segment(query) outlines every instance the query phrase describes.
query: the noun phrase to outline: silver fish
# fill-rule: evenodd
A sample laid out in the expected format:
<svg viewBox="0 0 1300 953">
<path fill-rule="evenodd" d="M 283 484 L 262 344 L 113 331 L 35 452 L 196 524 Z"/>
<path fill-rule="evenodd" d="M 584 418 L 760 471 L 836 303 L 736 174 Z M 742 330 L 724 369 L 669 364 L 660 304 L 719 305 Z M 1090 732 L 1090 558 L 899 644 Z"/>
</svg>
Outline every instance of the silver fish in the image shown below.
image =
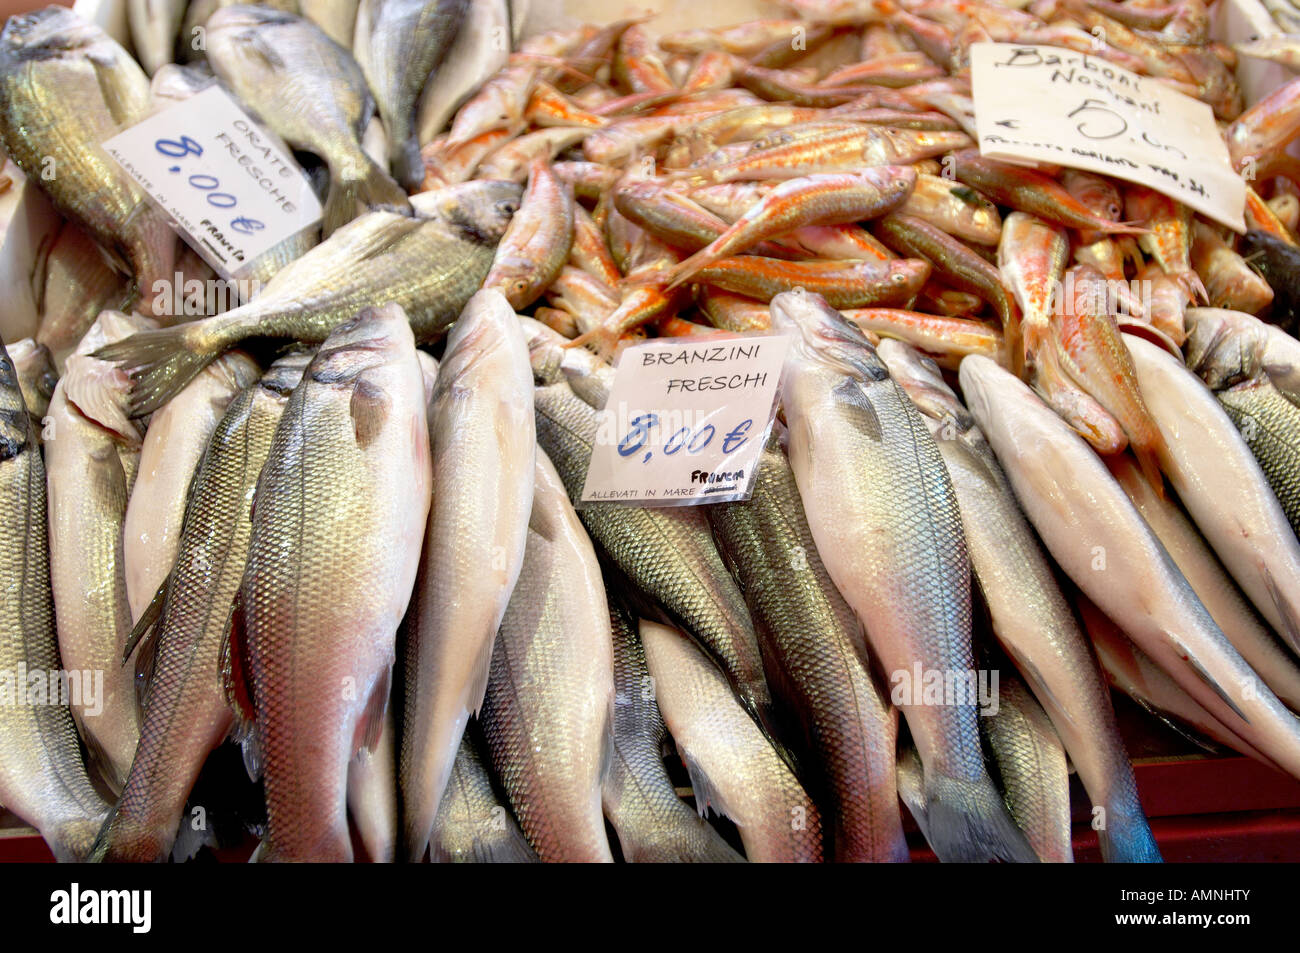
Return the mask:
<svg viewBox="0 0 1300 953">
<path fill-rule="evenodd" d="M 532 377 L 517 317 L 500 292 L 487 290 L 472 297 L 450 333 L 429 415 L 433 463 L 433 505 L 420 572 L 421 612 L 414 637 L 406 643 L 406 698 L 400 771 L 404 811 L 403 839 L 408 859 L 419 861 L 423 856 L 467 718 L 483 704 L 496 635 L 520 571 L 533 498 L 536 441 L 531 410 Z"/>
<path fill-rule="evenodd" d="M 446 128 L 449 120 L 462 103 L 484 82 L 506 65 L 511 50 L 510 13 L 506 0 L 476 0 L 470 4 L 455 40 L 439 70 L 425 86 L 418 105 L 416 124 L 418 140 L 421 145 L 427 144 Z"/>
<path fill-rule="evenodd" d="M 163 66 L 172 62 L 174 49 L 187 7 L 187 0 L 128 0 L 127 9 L 133 47 L 140 62 L 148 74 L 153 75 Z"/>
<path fill-rule="evenodd" d="M 431 857 L 437 863 L 524 863 L 538 860 L 524 836 L 503 797 L 498 795 L 480 749 L 484 746 L 477 723 L 471 722 L 462 738 L 444 796 L 440 804 L 430 842 Z"/>
<path fill-rule="evenodd" d="M 573 508 L 558 474 L 543 452 L 536 453 L 536 482 L 522 567 L 497 637 L 481 718 L 492 761 L 526 837 L 543 862 L 613 862 L 602 814 L 602 782 L 609 764 L 614 694 L 611 628 L 601 574 L 594 549 Z"/>
<path fill-rule="evenodd" d="M 939 452 L 918 412 L 893 380 L 863 334 L 814 294 L 782 293 L 771 302 L 773 326 L 795 336 L 783 371 L 782 402 L 790 430 L 789 455 L 817 548 L 831 578 L 858 615 L 922 756 L 931 846 L 942 861 L 1037 859 L 1009 815 L 986 769 L 981 751 L 974 698 L 952 698 L 953 704 L 926 705 L 913 671 L 939 672 L 953 684 L 968 684 L 975 670 L 971 638 L 970 566 L 955 492 Z"/>
</svg>

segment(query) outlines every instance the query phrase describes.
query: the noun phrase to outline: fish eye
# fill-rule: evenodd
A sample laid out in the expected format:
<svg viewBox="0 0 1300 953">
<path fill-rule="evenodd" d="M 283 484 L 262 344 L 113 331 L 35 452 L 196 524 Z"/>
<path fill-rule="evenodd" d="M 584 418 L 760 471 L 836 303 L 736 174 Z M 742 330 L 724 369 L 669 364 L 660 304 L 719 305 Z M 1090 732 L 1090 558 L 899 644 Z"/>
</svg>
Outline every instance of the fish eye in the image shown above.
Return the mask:
<svg viewBox="0 0 1300 953">
<path fill-rule="evenodd" d="M 500 213 L 507 216 L 512 216 L 519 208 L 519 203 L 509 200 L 503 200 L 497 204 L 497 208 Z"/>
</svg>

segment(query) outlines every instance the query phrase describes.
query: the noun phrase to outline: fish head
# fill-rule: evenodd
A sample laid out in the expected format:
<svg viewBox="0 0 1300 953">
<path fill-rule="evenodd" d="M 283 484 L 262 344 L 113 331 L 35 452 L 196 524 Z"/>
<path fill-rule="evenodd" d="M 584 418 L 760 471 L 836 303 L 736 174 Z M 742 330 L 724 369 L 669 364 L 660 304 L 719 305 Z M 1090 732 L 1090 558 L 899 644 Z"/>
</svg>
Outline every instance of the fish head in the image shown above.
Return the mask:
<svg viewBox="0 0 1300 953">
<path fill-rule="evenodd" d="M 828 366 L 861 382 L 879 381 L 889 378 L 888 371 L 877 355 L 874 348 L 862 330 L 828 305 L 821 295 L 796 290 L 775 295 L 770 304 L 773 328 L 793 335 L 795 340 L 787 360 L 787 366 L 793 360 L 802 360 Z"/>
<path fill-rule="evenodd" d="M 351 382 L 368 370 L 386 364 L 404 343 L 414 342 L 405 311 L 396 303 L 390 302 L 380 306 L 366 308 L 333 329 L 307 367 L 306 373 L 313 381 L 329 384 Z"/>
<path fill-rule="evenodd" d="M 891 376 L 920 412 L 933 436 L 940 440 L 956 440 L 974 428 L 974 421 L 955 393 L 943 379 L 941 371 L 935 362 L 904 342 L 886 338 L 877 347 L 877 353 L 888 369 Z"/>
<path fill-rule="evenodd" d="M 1243 312 L 1214 308 L 1188 308 L 1185 312 L 1188 335 L 1186 342 L 1186 363 L 1213 391 L 1221 390 L 1256 374 L 1260 369 L 1265 343 L 1265 330 L 1257 319 Z"/>
<path fill-rule="evenodd" d="M 523 188 L 518 183 L 501 180 L 475 180 L 449 186 L 439 190 L 414 196 L 420 201 L 412 203 L 421 215 L 440 220 L 465 240 L 494 248 L 504 235 L 510 222 L 522 204 Z"/>
<path fill-rule="evenodd" d="M 315 355 L 315 349 L 305 348 L 298 348 L 276 359 L 259 380 L 259 385 L 262 389 L 286 398 L 299 383 Z"/>
<path fill-rule="evenodd" d="M 10 17 L 0 33 L 0 50 L 17 60 L 28 61 L 58 58 L 68 54 L 77 55 L 90 51 L 109 40 L 99 28 L 68 8 L 59 6 L 50 6 L 43 9 Z"/>
<path fill-rule="evenodd" d="M 889 287 L 888 297 L 881 300 L 892 302 L 897 301 L 904 307 L 909 306 L 931 275 L 931 266 L 929 262 L 918 258 L 901 258 L 881 263 L 869 261 L 863 263 L 864 269 L 873 269 L 882 266 L 886 272 L 886 281 Z"/>
</svg>

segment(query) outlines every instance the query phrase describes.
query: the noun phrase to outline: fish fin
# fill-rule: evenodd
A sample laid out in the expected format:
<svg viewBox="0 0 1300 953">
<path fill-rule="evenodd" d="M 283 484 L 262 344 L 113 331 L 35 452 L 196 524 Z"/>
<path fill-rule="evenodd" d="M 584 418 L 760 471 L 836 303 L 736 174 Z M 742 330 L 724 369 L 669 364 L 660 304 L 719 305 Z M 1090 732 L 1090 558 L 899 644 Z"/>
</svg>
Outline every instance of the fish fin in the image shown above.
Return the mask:
<svg viewBox="0 0 1300 953">
<path fill-rule="evenodd" d="M 159 586 L 140 618 L 134 625 L 129 635 L 123 651 L 122 663 L 125 664 L 149 631 L 154 628 L 160 617 L 164 603 L 166 589 L 170 578 L 169 574 Z"/>
<path fill-rule="evenodd" d="M 688 753 L 681 749 L 680 755 L 690 780 L 698 813 L 702 817 L 706 816 L 710 807 L 717 813 L 735 821 L 735 817 L 717 789 L 700 766 L 694 762 Z"/>
<path fill-rule="evenodd" d="M 1280 633 L 1295 652 L 1300 653 L 1300 619 L 1296 618 L 1294 607 L 1289 604 L 1266 566 L 1260 566 L 1268 594 L 1283 623 L 1283 629 Z"/>
<path fill-rule="evenodd" d="M 1105 805 L 1105 824 L 1097 830 L 1100 850 L 1105 863 L 1159 863 L 1163 860 L 1147 820 L 1139 805 L 1135 811 L 1123 811 L 1111 805 Z"/>
<path fill-rule="evenodd" d="M 349 408 L 353 422 L 355 438 L 359 447 L 363 449 L 369 446 L 382 430 L 391 410 L 391 400 L 384 390 L 360 377 L 354 382 Z"/>
<path fill-rule="evenodd" d="M 200 322 L 138 332 L 122 340 L 101 347 L 91 356 L 118 364 L 131 372 L 132 385 L 129 416 L 139 417 L 159 409 L 218 356 L 219 350 L 193 343 L 194 331 Z"/>
<path fill-rule="evenodd" d="M 1209 672 L 1204 665 L 1178 637 L 1172 633 L 1167 632 L 1166 636 L 1179 654 L 1190 666 L 1200 679 L 1208 685 L 1233 712 L 1238 717 L 1246 724 L 1250 724 L 1250 720 L 1228 693 Z"/>
<path fill-rule="evenodd" d="M 988 862 L 996 859 L 1015 862 L 1034 863 L 1039 860 L 1023 833 L 1011 818 L 999 793 L 987 775 L 975 780 L 966 780 L 939 775 L 926 771 L 924 787 L 929 843 L 941 862 Z"/>
<path fill-rule="evenodd" d="M 832 393 L 839 401 L 850 409 L 852 418 L 856 428 L 878 444 L 882 439 L 883 431 L 879 416 L 857 382 L 846 378 L 833 389 Z"/>
<path fill-rule="evenodd" d="M 93 774 L 97 773 L 113 791 L 118 792 L 125 786 L 126 777 L 118 775 L 114 767 L 112 758 L 100 742 L 86 729 L 84 720 L 74 710 L 73 715 L 85 747 L 87 765 Z"/>
<path fill-rule="evenodd" d="M 392 668 L 390 664 L 380 675 L 372 691 L 366 707 L 358 721 L 353 744 L 354 754 L 363 749 L 373 753 L 378 747 L 385 723 L 385 717 L 391 693 L 392 677 Z"/>
<path fill-rule="evenodd" d="M 404 141 L 393 141 L 390 146 L 390 164 L 395 179 L 408 189 L 417 190 L 422 188 L 425 175 L 425 167 L 419 151 L 419 145 L 417 137 L 413 135 Z"/>
<path fill-rule="evenodd" d="M 92 844 L 84 860 L 85 863 L 105 863 L 111 845 L 111 833 L 112 823 L 117 813 L 120 801 L 108 811 Z"/>
<path fill-rule="evenodd" d="M 924 774 L 919 755 L 915 749 L 909 746 L 899 754 L 896 773 L 899 796 L 912 815 L 923 835 L 929 842 L 928 821 L 924 791 Z"/>
<path fill-rule="evenodd" d="M 136 700 L 141 711 L 147 710 L 157 662 L 159 639 L 154 626 L 154 634 L 142 640 L 136 653 L 133 683 L 135 688 Z"/>
<path fill-rule="evenodd" d="M 383 169 L 372 161 L 368 161 L 364 177 L 358 178 L 343 177 L 331 178 L 324 206 L 322 222 L 322 240 L 329 237 L 334 231 L 357 217 L 359 204 L 371 210 L 378 208 L 408 215 L 412 212 L 405 190 Z"/>
</svg>

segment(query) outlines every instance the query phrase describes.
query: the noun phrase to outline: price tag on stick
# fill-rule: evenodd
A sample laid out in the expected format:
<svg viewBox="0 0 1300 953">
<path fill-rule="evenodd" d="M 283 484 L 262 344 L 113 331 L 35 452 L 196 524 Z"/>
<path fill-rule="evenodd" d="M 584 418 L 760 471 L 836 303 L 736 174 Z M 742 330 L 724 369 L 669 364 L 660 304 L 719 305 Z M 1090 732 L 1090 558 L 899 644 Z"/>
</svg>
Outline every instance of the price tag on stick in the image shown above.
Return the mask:
<svg viewBox="0 0 1300 953">
<path fill-rule="evenodd" d="M 999 160 L 1040 162 L 1075 167 L 1146 185 L 1237 231 L 1244 232 L 1245 183 L 1233 168 L 1210 107 L 1149 77 L 1140 76 L 1096 56 L 1056 47 L 1029 44 L 975 43 L 970 48 L 973 99 L 981 154 Z"/>
<path fill-rule="evenodd" d="M 580 505 L 619 503 L 646 506 L 680 506 L 748 499 L 752 493 L 757 463 L 773 421 L 782 367 L 791 340 L 787 335 L 751 334 L 657 339 L 623 349 L 606 407 L 599 417 L 596 439 Z"/>
<path fill-rule="evenodd" d="M 155 114 L 105 142 L 103 147 L 170 217 L 175 228 L 196 251 L 226 278 L 234 278 L 268 249 L 321 221 L 321 204 L 295 160 L 241 109 L 225 90 L 214 84 L 193 96 Z"/>
</svg>

